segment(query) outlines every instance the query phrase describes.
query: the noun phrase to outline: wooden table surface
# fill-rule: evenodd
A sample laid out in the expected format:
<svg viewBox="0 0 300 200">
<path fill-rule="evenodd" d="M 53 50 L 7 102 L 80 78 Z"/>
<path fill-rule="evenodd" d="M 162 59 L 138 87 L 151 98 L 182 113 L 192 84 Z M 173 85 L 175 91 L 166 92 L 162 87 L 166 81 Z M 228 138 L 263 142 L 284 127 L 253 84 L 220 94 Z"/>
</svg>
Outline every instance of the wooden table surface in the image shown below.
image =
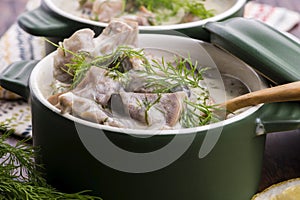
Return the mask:
<svg viewBox="0 0 300 200">
<path fill-rule="evenodd" d="M 300 177 L 300 129 L 295 131 L 284 132 L 276 133 L 272 133 L 267 135 L 266 146 L 264 156 L 264 162 L 261 181 L 259 189 L 260 191 L 273 184 L 293 178 Z M 300 0 L 254 0 L 255 2 L 262 3 L 266 3 L 270 5 L 285 7 L 289 9 L 300 13 Z M 300 23 L 288 32 L 300 38 Z"/>
<path fill-rule="evenodd" d="M 261 182 L 259 189 L 260 191 L 273 184 L 279 182 L 289 179 L 293 178 L 300 177 L 300 130 L 295 130 L 297 131 L 284 132 L 268 134 L 267 137 L 266 146 L 264 156 L 264 163 Z M 16 18 L 19 13 L 24 11 L 24 7 L 27 0 L 0 0 L 0 37 L 16 19 Z M 271 5 L 279 6 L 288 8 L 295 11 L 300 12 L 300 0 L 253 0 L 256 2 L 263 3 L 267 3 Z M 300 38 L 300 23 L 289 32 L 299 38 Z M 12 139 L 11 142 L 13 143 L 15 139 Z"/>
</svg>

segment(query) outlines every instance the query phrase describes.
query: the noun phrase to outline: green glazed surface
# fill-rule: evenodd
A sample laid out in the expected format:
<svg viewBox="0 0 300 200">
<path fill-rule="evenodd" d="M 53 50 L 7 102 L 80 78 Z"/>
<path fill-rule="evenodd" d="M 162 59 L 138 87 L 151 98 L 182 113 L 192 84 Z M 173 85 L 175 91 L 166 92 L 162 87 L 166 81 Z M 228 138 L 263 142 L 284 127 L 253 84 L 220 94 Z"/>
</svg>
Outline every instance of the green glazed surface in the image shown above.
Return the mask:
<svg viewBox="0 0 300 200">
<path fill-rule="evenodd" d="M 172 199 L 177 200 L 185 199 L 194 200 L 202 199 L 207 200 L 231 200 L 250 199 L 257 191 L 260 180 L 265 140 L 265 135 L 256 136 L 256 119 L 260 117 L 269 118 L 263 113 L 274 113 L 279 107 L 274 104 L 263 106 L 260 110 L 238 122 L 226 125 L 223 130 L 218 142 L 210 154 L 201 159 L 197 156 L 206 132 L 195 132 L 196 136 L 191 146 L 180 158 L 170 165 L 157 171 L 145 173 L 127 173 L 118 171 L 107 166 L 97 160 L 89 153 L 80 140 L 73 122 L 51 111 L 39 102 L 33 95 L 32 100 L 33 128 L 34 145 L 41 147 L 41 161 L 45 166 L 45 171 L 48 182 L 62 191 L 71 192 L 88 189 L 92 190 L 94 194 L 98 195 L 105 199 L 134 200 Z M 136 138 L 126 134 L 104 131 L 110 137 L 113 142 L 123 148 L 127 147 L 136 152 L 145 152 L 152 148 L 157 148 L 157 144 L 162 145 L 172 139 L 173 135 L 160 135 L 144 139 Z M 278 119 L 289 119 L 293 110 L 300 105 L 292 103 L 283 103 L 279 112 L 285 110 L 286 115 L 277 116 Z M 99 141 L 98 134 L 104 134 L 93 127 L 84 127 L 91 140 Z M 182 140 L 189 135 L 182 135 Z M 299 113 L 293 117 L 299 118 Z M 290 104 L 294 105 L 289 109 Z M 142 143 L 147 145 L 138 145 Z"/>
<path fill-rule="evenodd" d="M 210 22 L 203 27 L 211 33 L 210 38 L 210 42 L 228 51 L 247 63 L 265 77 L 276 84 L 281 84 L 300 80 L 300 70 L 299 66 L 300 60 L 300 44 L 286 35 L 263 23 L 253 19 L 246 19 L 237 17 L 221 22 L 212 23 Z"/>
</svg>

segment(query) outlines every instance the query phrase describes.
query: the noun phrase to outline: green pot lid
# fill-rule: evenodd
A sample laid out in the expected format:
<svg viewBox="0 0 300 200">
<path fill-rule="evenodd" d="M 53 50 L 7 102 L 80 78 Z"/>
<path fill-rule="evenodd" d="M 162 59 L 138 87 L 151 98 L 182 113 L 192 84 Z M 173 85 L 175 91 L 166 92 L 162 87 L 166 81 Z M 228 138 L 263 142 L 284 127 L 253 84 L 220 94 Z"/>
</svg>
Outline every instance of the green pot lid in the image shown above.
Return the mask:
<svg viewBox="0 0 300 200">
<path fill-rule="evenodd" d="M 277 85 L 300 80 L 300 43 L 283 33 L 258 20 L 242 18 L 236 17 L 238 18 L 232 18 L 228 20 L 220 22 L 209 22 L 203 26 L 211 33 L 211 43 L 229 52 L 242 60 L 255 69 L 259 73 Z"/>
</svg>

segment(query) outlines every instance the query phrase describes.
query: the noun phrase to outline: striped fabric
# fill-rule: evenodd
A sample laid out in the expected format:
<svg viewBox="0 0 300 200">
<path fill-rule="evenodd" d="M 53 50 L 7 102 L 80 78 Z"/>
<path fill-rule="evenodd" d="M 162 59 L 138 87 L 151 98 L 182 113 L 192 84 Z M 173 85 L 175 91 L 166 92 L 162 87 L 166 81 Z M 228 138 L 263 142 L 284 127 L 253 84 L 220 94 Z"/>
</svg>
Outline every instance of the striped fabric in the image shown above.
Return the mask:
<svg viewBox="0 0 300 200">
<path fill-rule="evenodd" d="M 246 4 L 245 8 L 244 17 L 247 18 L 253 18 L 257 19 L 277 28 L 278 30 L 283 31 L 288 31 L 294 27 L 295 25 L 299 23 L 300 19 L 300 14 L 296 12 L 280 7 L 276 7 L 264 4 L 256 3 L 251 1 Z"/>
<path fill-rule="evenodd" d="M 42 38 L 33 36 L 28 34 L 21 29 L 17 24 L 13 24 L 10 28 L 2 37 L 0 41 L 0 72 L 6 68 L 9 64 L 16 61 L 25 60 L 39 60 L 45 56 L 45 42 Z M 15 99 L 20 97 L 15 94 L 8 91 L 0 87 L 0 99 Z"/>
<path fill-rule="evenodd" d="M 0 41 L 0 71 L 4 70 L 9 64 L 16 61 L 25 60 L 37 60 L 42 59 L 45 55 L 45 41 L 41 38 L 30 35 L 25 32 L 16 24 L 13 24 L 10 28 L 3 36 Z M 6 125 L 10 129 L 15 129 L 15 134 L 24 137 L 32 137 L 31 124 L 31 113 L 29 105 L 19 96 L 7 90 L 0 87 L 0 123 Z"/>
</svg>

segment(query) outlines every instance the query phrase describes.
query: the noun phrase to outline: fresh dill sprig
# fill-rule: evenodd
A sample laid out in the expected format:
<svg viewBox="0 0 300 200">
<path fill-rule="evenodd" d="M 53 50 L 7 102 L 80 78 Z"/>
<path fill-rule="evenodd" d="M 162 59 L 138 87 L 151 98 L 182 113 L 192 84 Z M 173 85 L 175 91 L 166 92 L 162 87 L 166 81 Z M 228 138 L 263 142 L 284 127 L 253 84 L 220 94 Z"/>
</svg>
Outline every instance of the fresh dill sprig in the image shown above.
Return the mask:
<svg viewBox="0 0 300 200">
<path fill-rule="evenodd" d="M 6 139 L 13 133 L 13 130 L 10 130 L 4 134 L 0 138 L 0 154 L 1 158 L 0 167 L 2 168 L 1 172 L 10 173 L 10 176 L 22 182 L 28 181 L 34 183 L 40 184 L 44 184 L 44 180 L 36 169 L 36 164 L 35 166 L 33 156 L 34 152 L 34 148 L 25 142 L 30 138 L 19 141 L 15 146 L 8 145 L 10 144 L 5 143 Z"/>
<path fill-rule="evenodd" d="M 61 66 L 61 70 L 70 75 L 73 79 L 72 88 L 78 84 L 84 76 L 84 75 L 88 70 L 90 66 L 88 57 L 90 57 L 89 53 L 87 52 L 74 52 L 65 48 L 64 49 L 63 43 L 59 45 L 54 43 L 46 38 L 45 37 L 46 42 L 47 42 L 56 47 L 64 52 L 64 55 L 65 57 L 67 52 L 73 56 L 71 59 L 70 63 L 65 64 L 65 66 Z"/>
<path fill-rule="evenodd" d="M 159 103 L 159 102 L 161 98 L 161 94 L 158 94 L 158 97 L 153 101 L 148 100 L 147 96 L 144 97 L 146 98 L 141 101 L 138 99 L 136 99 L 137 103 L 141 108 L 145 108 L 144 112 L 145 116 L 145 121 L 148 126 L 150 124 L 149 119 L 149 113 L 148 113 L 151 108 L 156 104 Z"/>
<path fill-rule="evenodd" d="M 42 168 L 42 166 L 35 163 L 34 159 L 38 156 L 38 148 L 33 146 L 27 142 L 30 139 L 26 139 L 20 140 L 14 147 L 6 142 L 9 138 L 13 132 L 13 130 L 9 130 L 0 135 L 0 199 L 11 200 L 23 199 L 32 200 L 47 200 L 70 199 L 80 199 L 84 200 L 101 199 L 100 197 L 96 197 L 88 195 L 87 194 L 88 191 L 84 191 L 77 193 L 70 194 L 66 193 L 62 193 L 46 183 L 46 181 L 41 174 L 38 169 Z M 1 124 L 1 130 L 6 130 L 6 128 Z"/>
<path fill-rule="evenodd" d="M 137 58 L 141 60 L 141 61 L 145 63 L 149 61 L 146 58 L 143 53 L 143 49 L 135 49 L 131 47 L 127 46 L 118 46 L 114 52 L 105 55 L 101 55 L 94 58 L 88 62 L 82 63 L 78 62 L 74 62 L 79 64 L 71 67 L 72 67 L 75 72 L 74 78 L 73 81 L 73 85 L 75 86 L 81 81 L 88 69 L 92 66 L 94 66 L 102 68 L 108 71 L 108 76 L 119 81 L 124 83 L 125 84 L 127 80 L 126 72 L 130 70 L 131 68 L 125 65 L 129 62 L 128 60 L 133 58 Z"/>
<path fill-rule="evenodd" d="M 186 99 L 184 102 L 185 102 L 186 106 L 181 116 L 180 122 L 182 126 L 188 128 L 206 125 L 212 122 L 216 122 L 220 120 L 215 116 L 213 111 L 218 108 L 214 105 L 208 105 L 204 103 L 198 103 L 192 102 Z"/>
<path fill-rule="evenodd" d="M 16 200 L 20 199 L 35 200 L 64 200 L 68 199 L 85 200 L 102 199 L 101 198 L 88 195 L 84 194 L 89 191 L 85 191 L 77 193 L 69 194 L 60 192 L 48 186 L 48 187 L 39 186 L 30 184 L 30 183 L 25 182 L 25 183 L 17 181 L 14 180 L 8 177 L 3 176 L 2 172 L 1 174 L 0 172 L 0 199 L 7 200 Z"/>
<path fill-rule="evenodd" d="M 72 88 L 73 88 L 82 80 L 84 76 L 91 66 L 89 62 L 87 61 L 87 57 L 90 55 L 86 52 L 79 52 L 77 55 L 72 58 L 70 63 L 65 64 L 65 65 L 67 68 L 67 70 L 66 71 L 64 67 L 60 68 L 74 78 L 73 79 Z"/>
<path fill-rule="evenodd" d="M 194 65 L 190 57 L 184 59 L 179 57 L 174 56 L 174 61 L 166 61 L 163 57 L 161 61 L 157 60 L 153 60 L 145 65 L 145 71 L 140 72 L 147 76 L 146 83 L 147 81 L 146 87 L 154 88 L 154 93 L 166 93 L 173 92 L 179 89 L 191 93 L 191 88 L 199 88 L 202 92 L 193 94 L 196 95 L 197 102 L 193 102 L 189 99 L 185 99 L 184 102 L 185 105 L 182 113 L 180 122 L 182 126 L 187 128 L 192 127 L 201 126 L 213 121 L 217 121 L 217 118 L 213 117 L 213 112 L 216 106 L 205 104 L 209 99 L 209 93 L 206 88 L 202 87 L 201 82 L 204 80 L 202 74 L 208 68 L 199 68 L 197 61 Z"/>
<path fill-rule="evenodd" d="M 210 10 L 206 9 L 204 3 L 202 3 L 206 0 L 136 0 L 134 4 L 138 7 L 144 6 L 148 10 L 154 13 L 157 13 L 156 19 L 158 23 L 159 22 L 166 20 L 170 17 L 174 16 L 178 13 L 180 9 L 184 9 L 185 14 L 191 14 L 201 19 L 205 19 L 214 16 L 214 10 Z"/>
<path fill-rule="evenodd" d="M 207 10 L 204 5 L 204 4 L 196 0 L 192 1 L 188 0 L 186 4 L 186 8 L 187 12 L 192 14 L 200 18 L 200 19 L 204 19 L 212 17 L 215 15 L 214 12 L 214 10 Z"/>
<path fill-rule="evenodd" d="M 138 7 L 143 6 L 147 8 L 150 11 L 154 12 L 158 9 L 164 8 L 169 9 L 173 9 L 174 5 L 176 5 L 180 3 L 182 1 L 178 0 L 146 0 L 136 0 L 135 2 Z"/>
<path fill-rule="evenodd" d="M 198 68 L 197 61 L 194 65 L 189 57 L 185 59 L 174 56 L 174 61 L 166 61 L 162 57 L 161 61 L 157 60 L 152 60 L 152 62 L 145 65 L 145 71 L 141 71 L 140 73 L 144 73 L 147 78 L 147 82 L 146 87 L 151 87 L 155 88 L 154 93 L 161 93 L 172 92 L 172 89 L 180 87 L 195 88 L 200 88 L 204 91 L 206 89 L 201 86 L 201 81 L 203 81 L 202 72 L 208 69 L 206 68 Z"/>
<path fill-rule="evenodd" d="M 60 49 L 64 52 L 72 55 L 71 61 L 63 66 L 61 66 L 61 70 L 73 77 L 72 88 L 76 87 L 84 77 L 86 73 L 90 68 L 92 66 L 100 67 L 109 71 L 108 75 L 113 78 L 118 79 L 124 76 L 124 72 L 128 70 L 124 64 L 124 59 L 130 59 L 136 57 L 144 62 L 148 62 L 143 53 L 143 49 L 135 49 L 129 46 L 119 46 L 111 53 L 94 57 L 93 57 L 87 52 L 73 52 L 63 47 L 63 45 L 58 45 L 45 38 L 45 40 L 54 46 Z"/>
</svg>

